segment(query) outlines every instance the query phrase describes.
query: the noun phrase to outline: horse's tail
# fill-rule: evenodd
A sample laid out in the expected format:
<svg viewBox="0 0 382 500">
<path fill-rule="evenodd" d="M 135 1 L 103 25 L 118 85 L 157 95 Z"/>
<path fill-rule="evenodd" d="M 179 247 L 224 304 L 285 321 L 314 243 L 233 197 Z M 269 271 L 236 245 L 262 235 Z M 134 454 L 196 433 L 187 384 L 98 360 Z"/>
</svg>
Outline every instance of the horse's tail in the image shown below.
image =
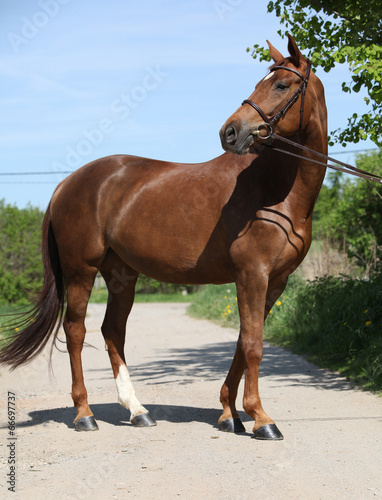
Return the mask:
<svg viewBox="0 0 382 500">
<path fill-rule="evenodd" d="M 55 338 L 62 323 L 65 301 L 65 288 L 56 241 L 51 223 L 50 211 L 49 206 L 44 218 L 42 229 L 42 255 L 44 278 L 43 287 L 35 301 L 35 305 L 27 312 L 21 314 L 21 318 L 3 324 L 1 333 L 6 337 L 1 341 L 6 343 L 5 347 L 0 350 L 0 363 L 11 365 L 13 369 L 37 356 L 44 349 L 54 331 Z"/>
</svg>

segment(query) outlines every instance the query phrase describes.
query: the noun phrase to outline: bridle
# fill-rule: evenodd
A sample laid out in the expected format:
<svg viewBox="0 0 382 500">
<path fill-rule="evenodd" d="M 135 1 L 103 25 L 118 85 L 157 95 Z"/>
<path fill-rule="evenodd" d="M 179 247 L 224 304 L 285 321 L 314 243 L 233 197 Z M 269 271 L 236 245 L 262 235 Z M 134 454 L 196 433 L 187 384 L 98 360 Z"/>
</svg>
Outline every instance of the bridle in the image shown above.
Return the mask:
<svg viewBox="0 0 382 500">
<path fill-rule="evenodd" d="M 271 117 L 268 117 L 260 107 L 250 99 L 247 99 L 242 102 L 242 105 L 249 104 L 257 111 L 264 121 L 257 127 L 258 135 L 264 140 L 272 137 L 273 131 L 280 119 L 284 117 L 289 110 L 297 101 L 301 93 L 300 121 L 299 130 L 301 129 L 303 122 L 305 95 L 309 79 L 311 67 L 311 63 L 308 59 L 305 77 L 298 71 L 292 68 L 285 66 L 274 66 L 270 69 L 270 73 L 280 69 L 292 72 L 298 76 L 299 76 L 302 81 L 300 85 L 293 94 L 287 101 L 280 111 Z M 266 135 L 260 135 L 260 131 L 264 129 L 267 131 Z"/>
<path fill-rule="evenodd" d="M 243 100 L 242 105 L 248 104 L 254 108 L 264 121 L 257 126 L 257 129 L 251 133 L 265 145 L 276 151 L 326 167 L 350 174 L 382 184 L 382 177 L 357 168 L 318 152 L 275 133 L 274 130 L 281 118 L 284 118 L 289 109 L 295 104 L 301 95 L 299 132 L 301 130 L 303 123 L 305 96 L 311 69 L 311 61 L 307 59 L 307 65 L 305 77 L 298 71 L 290 67 L 277 65 L 270 68 L 270 72 L 282 69 L 293 73 L 300 77 L 302 81 L 300 85 L 293 94 L 287 101 L 280 111 L 270 117 L 267 116 L 260 106 L 249 99 Z M 286 150 L 272 146 L 275 139 L 326 160 L 325 162 L 311 158 Z M 328 160 L 338 165 L 327 164 Z"/>
</svg>

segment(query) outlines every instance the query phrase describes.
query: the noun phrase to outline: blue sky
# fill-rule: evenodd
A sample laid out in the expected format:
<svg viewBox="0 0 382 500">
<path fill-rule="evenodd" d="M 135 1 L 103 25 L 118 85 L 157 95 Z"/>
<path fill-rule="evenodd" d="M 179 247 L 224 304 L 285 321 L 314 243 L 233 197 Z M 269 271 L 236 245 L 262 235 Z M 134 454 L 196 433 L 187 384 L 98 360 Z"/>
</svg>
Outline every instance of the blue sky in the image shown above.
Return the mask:
<svg viewBox="0 0 382 500">
<path fill-rule="evenodd" d="M 256 43 L 265 44 L 267 38 L 285 55 L 287 42 L 278 36 L 279 22 L 275 15 L 266 13 L 267 1 L 230 0 L 185 1 L 181 0 L 144 1 L 97 0 L 2 0 L 0 7 L 0 103 L 2 111 L 0 118 L 0 174 L 12 172 L 55 172 L 47 175 L 0 176 L 0 197 L 23 208 L 28 202 L 45 210 L 55 187 L 66 175 L 65 170 L 73 170 L 94 159 L 111 154 L 123 153 L 185 163 L 206 161 L 222 153 L 218 132 L 223 123 L 252 91 L 256 83 L 266 74 L 267 64 L 254 61 L 245 49 Z M 341 82 L 351 80 L 346 67 L 340 66 L 328 74 L 318 70 L 317 74 L 325 85 L 330 130 L 346 125 L 348 114 L 364 110 L 362 94 L 345 94 L 341 92 Z M 368 141 L 356 145 L 350 144 L 346 150 L 373 148 L 373 144 Z M 350 153 L 338 157 L 344 161 L 354 160 Z M 341 146 L 333 146 L 332 152 L 342 151 Z"/>
</svg>

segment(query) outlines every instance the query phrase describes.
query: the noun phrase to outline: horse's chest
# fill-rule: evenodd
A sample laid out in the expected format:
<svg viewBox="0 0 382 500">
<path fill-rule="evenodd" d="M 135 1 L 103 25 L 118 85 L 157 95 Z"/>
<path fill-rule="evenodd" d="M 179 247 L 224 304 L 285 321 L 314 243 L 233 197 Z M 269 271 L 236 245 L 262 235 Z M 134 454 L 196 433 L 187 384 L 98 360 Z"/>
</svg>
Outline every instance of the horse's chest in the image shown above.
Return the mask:
<svg viewBox="0 0 382 500">
<path fill-rule="evenodd" d="M 240 231 L 231 246 L 231 253 L 233 261 L 241 267 L 246 266 L 261 265 L 267 268 L 271 272 L 277 272 L 289 267 L 298 266 L 306 254 L 310 244 L 310 233 L 304 225 L 293 222 L 290 218 L 279 212 L 263 210 L 256 219 L 248 223 Z"/>
</svg>

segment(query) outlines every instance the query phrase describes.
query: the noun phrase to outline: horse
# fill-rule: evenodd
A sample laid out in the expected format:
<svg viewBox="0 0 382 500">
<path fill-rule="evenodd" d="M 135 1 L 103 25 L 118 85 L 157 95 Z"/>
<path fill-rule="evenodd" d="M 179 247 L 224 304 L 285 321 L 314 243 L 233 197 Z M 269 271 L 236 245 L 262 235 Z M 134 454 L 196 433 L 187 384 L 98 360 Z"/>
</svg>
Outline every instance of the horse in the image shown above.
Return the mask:
<svg viewBox="0 0 382 500">
<path fill-rule="evenodd" d="M 138 399 L 131 381 L 124 353 L 126 323 L 133 304 L 135 284 L 140 273 L 160 281 L 178 284 L 236 283 L 240 330 L 233 360 L 220 392 L 220 400 L 223 410 L 218 422 L 219 428 L 227 432 L 241 432 L 245 430 L 236 408 L 237 389 L 244 372 L 243 409 L 254 421 L 253 433 L 256 439 L 281 440 L 284 436 L 263 408 L 259 393 L 258 380 L 263 351 L 263 324 L 270 310 L 285 288 L 289 276 L 303 260 L 311 243 L 312 213 L 325 174 L 326 166 L 311 166 L 307 152 L 297 158 L 272 149 L 278 139 L 271 144 L 273 131 L 323 154 L 327 153 L 327 117 L 323 85 L 310 68 L 310 61 L 303 56 L 292 36 L 288 35 L 288 58 L 267 42 L 273 63 L 268 74 L 258 83 L 253 93 L 227 120 L 219 132 L 224 154 L 205 163 L 182 164 L 126 155 L 113 155 L 90 162 L 67 177 L 57 186 L 46 211 L 42 229 L 43 287 L 33 307 L 16 334 L 0 353 L 0 362 L 16 368 L 40 353 L 51 339 L 56 339 L 60 325 L 64 327 L 72 374 L 72 399 L 77 411 L 73 427 L 78 431 L 91 431 L 99 429 L 89 405 L 82 369 L 81 354 L 86 332 L 84 323 L 88 302 L 97 273 L 101 272 L 108 289 L 108 304 L 101 329 L 113 371 L 120 404 L 130 411 L 130 423 L 140 428 L 157 424 Z"/>
</svg>

